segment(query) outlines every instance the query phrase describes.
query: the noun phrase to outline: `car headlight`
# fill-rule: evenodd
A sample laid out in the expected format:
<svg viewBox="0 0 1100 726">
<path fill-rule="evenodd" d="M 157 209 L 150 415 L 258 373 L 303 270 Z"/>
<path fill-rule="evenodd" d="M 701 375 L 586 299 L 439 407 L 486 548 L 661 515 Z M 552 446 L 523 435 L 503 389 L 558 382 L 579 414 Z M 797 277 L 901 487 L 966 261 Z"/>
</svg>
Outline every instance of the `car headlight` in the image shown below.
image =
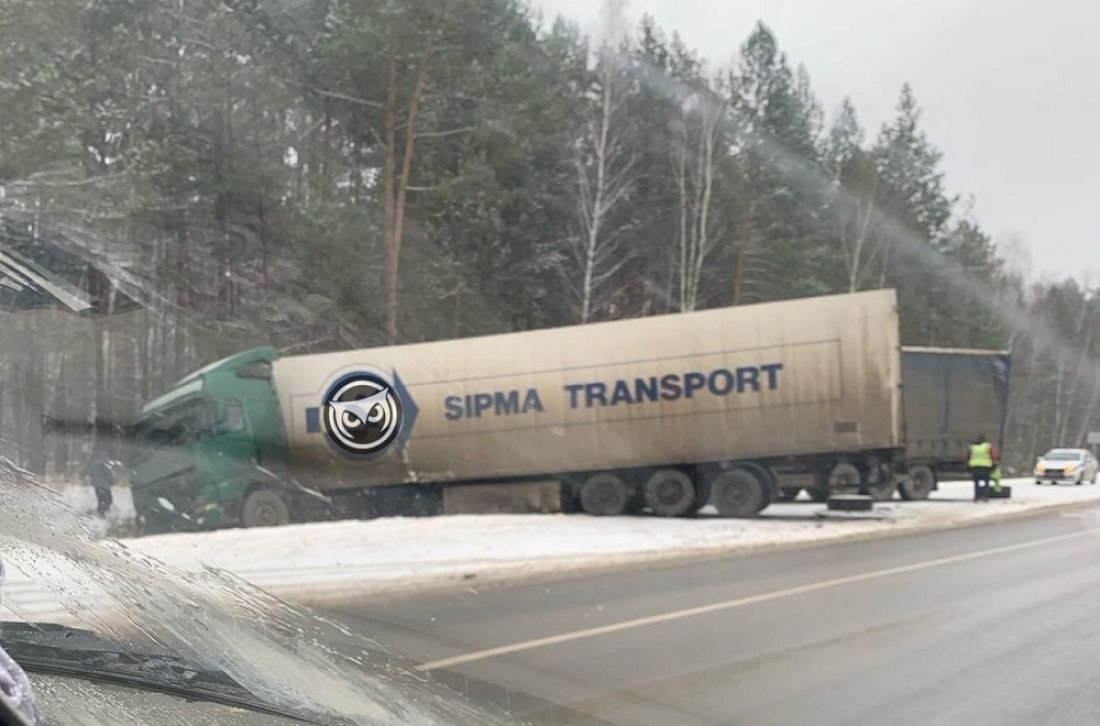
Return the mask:
<svg viewBox="0 0 1100 726">
<path fill-rule="evenodd" d="M 1067 473 L 1075 471 L 1079 465 L 1078 463 L 1067 463 L 1065 468 Z"/>
</svg>

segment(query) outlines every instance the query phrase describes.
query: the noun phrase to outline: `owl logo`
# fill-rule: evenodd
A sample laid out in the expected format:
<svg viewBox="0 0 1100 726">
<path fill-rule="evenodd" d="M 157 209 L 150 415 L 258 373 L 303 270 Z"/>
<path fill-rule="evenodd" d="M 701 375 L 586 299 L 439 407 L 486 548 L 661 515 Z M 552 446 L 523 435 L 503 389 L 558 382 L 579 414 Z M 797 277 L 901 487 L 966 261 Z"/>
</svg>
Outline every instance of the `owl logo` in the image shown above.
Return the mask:
<svg viewBox="0 0 1100 726">
<path fill-rule="evenodd" d="M 325 434 L 336 447 L 350 454 L 369 457 L 381 454 L 397 439 L 402 429 L 404 414 L 402 399 L 391 382 L 375 371 L 358 370 L 346 373 L 329 386 L 322 399 L 321 418 Z"/>
</svg>

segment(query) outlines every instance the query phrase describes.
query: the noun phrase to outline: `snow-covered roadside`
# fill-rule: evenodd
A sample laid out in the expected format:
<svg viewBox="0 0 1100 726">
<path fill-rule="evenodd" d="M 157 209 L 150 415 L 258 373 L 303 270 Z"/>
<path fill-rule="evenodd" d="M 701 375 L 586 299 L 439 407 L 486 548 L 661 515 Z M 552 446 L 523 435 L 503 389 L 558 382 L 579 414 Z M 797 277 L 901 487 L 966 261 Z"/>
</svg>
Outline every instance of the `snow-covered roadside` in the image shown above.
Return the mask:
<svg viewBox="0 0 1100 726">
<path fill-rule="evenodd" d="M 465 515 L 295 525 L 279 528 L 168 535 L 122 540 L 128 548 L 186 571 L 220 569 L 293 602 L 316 605 L 356 602 L 413 591 L 554 576 L 769 547 L 823 543 L 847 538 L 962 525 L 1050 507 L 1100 500 L 1100 486 L 1036 486 L 1028 480 L 1012 480 L 1014 499 L 980 504 L 971 503 L 971 484 L 947 481 L 929 502 L 880 502 L 871 516 L 824 516 L 824 505 L 807 502 L 771 506 L 758 520 L 733 520 L 704 515 L 694 519 L 664 519 L 653 517 L 596 518 L 580 515 Z M 60 614 L 50 595 L 24 576 L 14 572 L 3 594 L 3 603 L 24 617 L 51 618 Z"/>
</svg>

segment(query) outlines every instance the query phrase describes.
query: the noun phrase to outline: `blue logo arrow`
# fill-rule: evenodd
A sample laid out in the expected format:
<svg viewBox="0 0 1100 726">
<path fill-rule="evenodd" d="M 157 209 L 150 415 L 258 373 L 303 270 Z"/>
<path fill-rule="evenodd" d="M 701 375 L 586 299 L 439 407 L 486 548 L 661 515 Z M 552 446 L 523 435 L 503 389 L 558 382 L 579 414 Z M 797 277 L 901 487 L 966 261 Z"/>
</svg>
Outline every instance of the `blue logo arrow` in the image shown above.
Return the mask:
<svg viewBox="0 0 1100 726">
<path fill-rule="evenodd" d="M 397 435 L 397 440 L 402 448 L 406 446 L 411 435 L 419 410 L 406 386 L 394 368 L 392 374 L 394 388 L 402 403 L 403 419 Z"/>
</svg>

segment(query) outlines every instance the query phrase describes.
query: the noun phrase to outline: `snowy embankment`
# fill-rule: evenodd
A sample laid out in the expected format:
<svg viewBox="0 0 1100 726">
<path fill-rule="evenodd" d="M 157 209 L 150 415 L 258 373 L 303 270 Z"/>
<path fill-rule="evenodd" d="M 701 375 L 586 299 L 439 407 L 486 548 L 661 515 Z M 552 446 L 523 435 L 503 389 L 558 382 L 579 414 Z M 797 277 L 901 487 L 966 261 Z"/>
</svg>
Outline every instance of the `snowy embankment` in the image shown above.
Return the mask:
<svg viewBox="0 0 1100 726">
<path fill-rule="evenodd" d="M 1100 501 L 1100 486 L 1036 486 L 1029 480 L 1012 480 L 1014 499 L 973 504 L 969 482 L 945 482 L 929 502 L 878 502 L 872 514 L 826 516 L 824 505 L 805 502 L 773 505 L 755 520 L 732 520 L 704 514 L 691 520 L 648 517 L 597 518 L 581 515 L 466 515 L 293 525 L 277 528 L 166 535 L 122 540 L 126 547 L 184 571 L 221 570 L 290 601 L 320 606 L 382 598 L 415 591 L 544 578 L 772 547 L 823 543 L 849 538 L 964 525 L 1062 505 Z M 3 594 L 3 605 L 24 617 L 57 618 L 58 608 L 48 593 L 21 572 L 13 572 Z M 29 572 L 34 568 L 17 562 L 14 569 Z"/>
</svg>

